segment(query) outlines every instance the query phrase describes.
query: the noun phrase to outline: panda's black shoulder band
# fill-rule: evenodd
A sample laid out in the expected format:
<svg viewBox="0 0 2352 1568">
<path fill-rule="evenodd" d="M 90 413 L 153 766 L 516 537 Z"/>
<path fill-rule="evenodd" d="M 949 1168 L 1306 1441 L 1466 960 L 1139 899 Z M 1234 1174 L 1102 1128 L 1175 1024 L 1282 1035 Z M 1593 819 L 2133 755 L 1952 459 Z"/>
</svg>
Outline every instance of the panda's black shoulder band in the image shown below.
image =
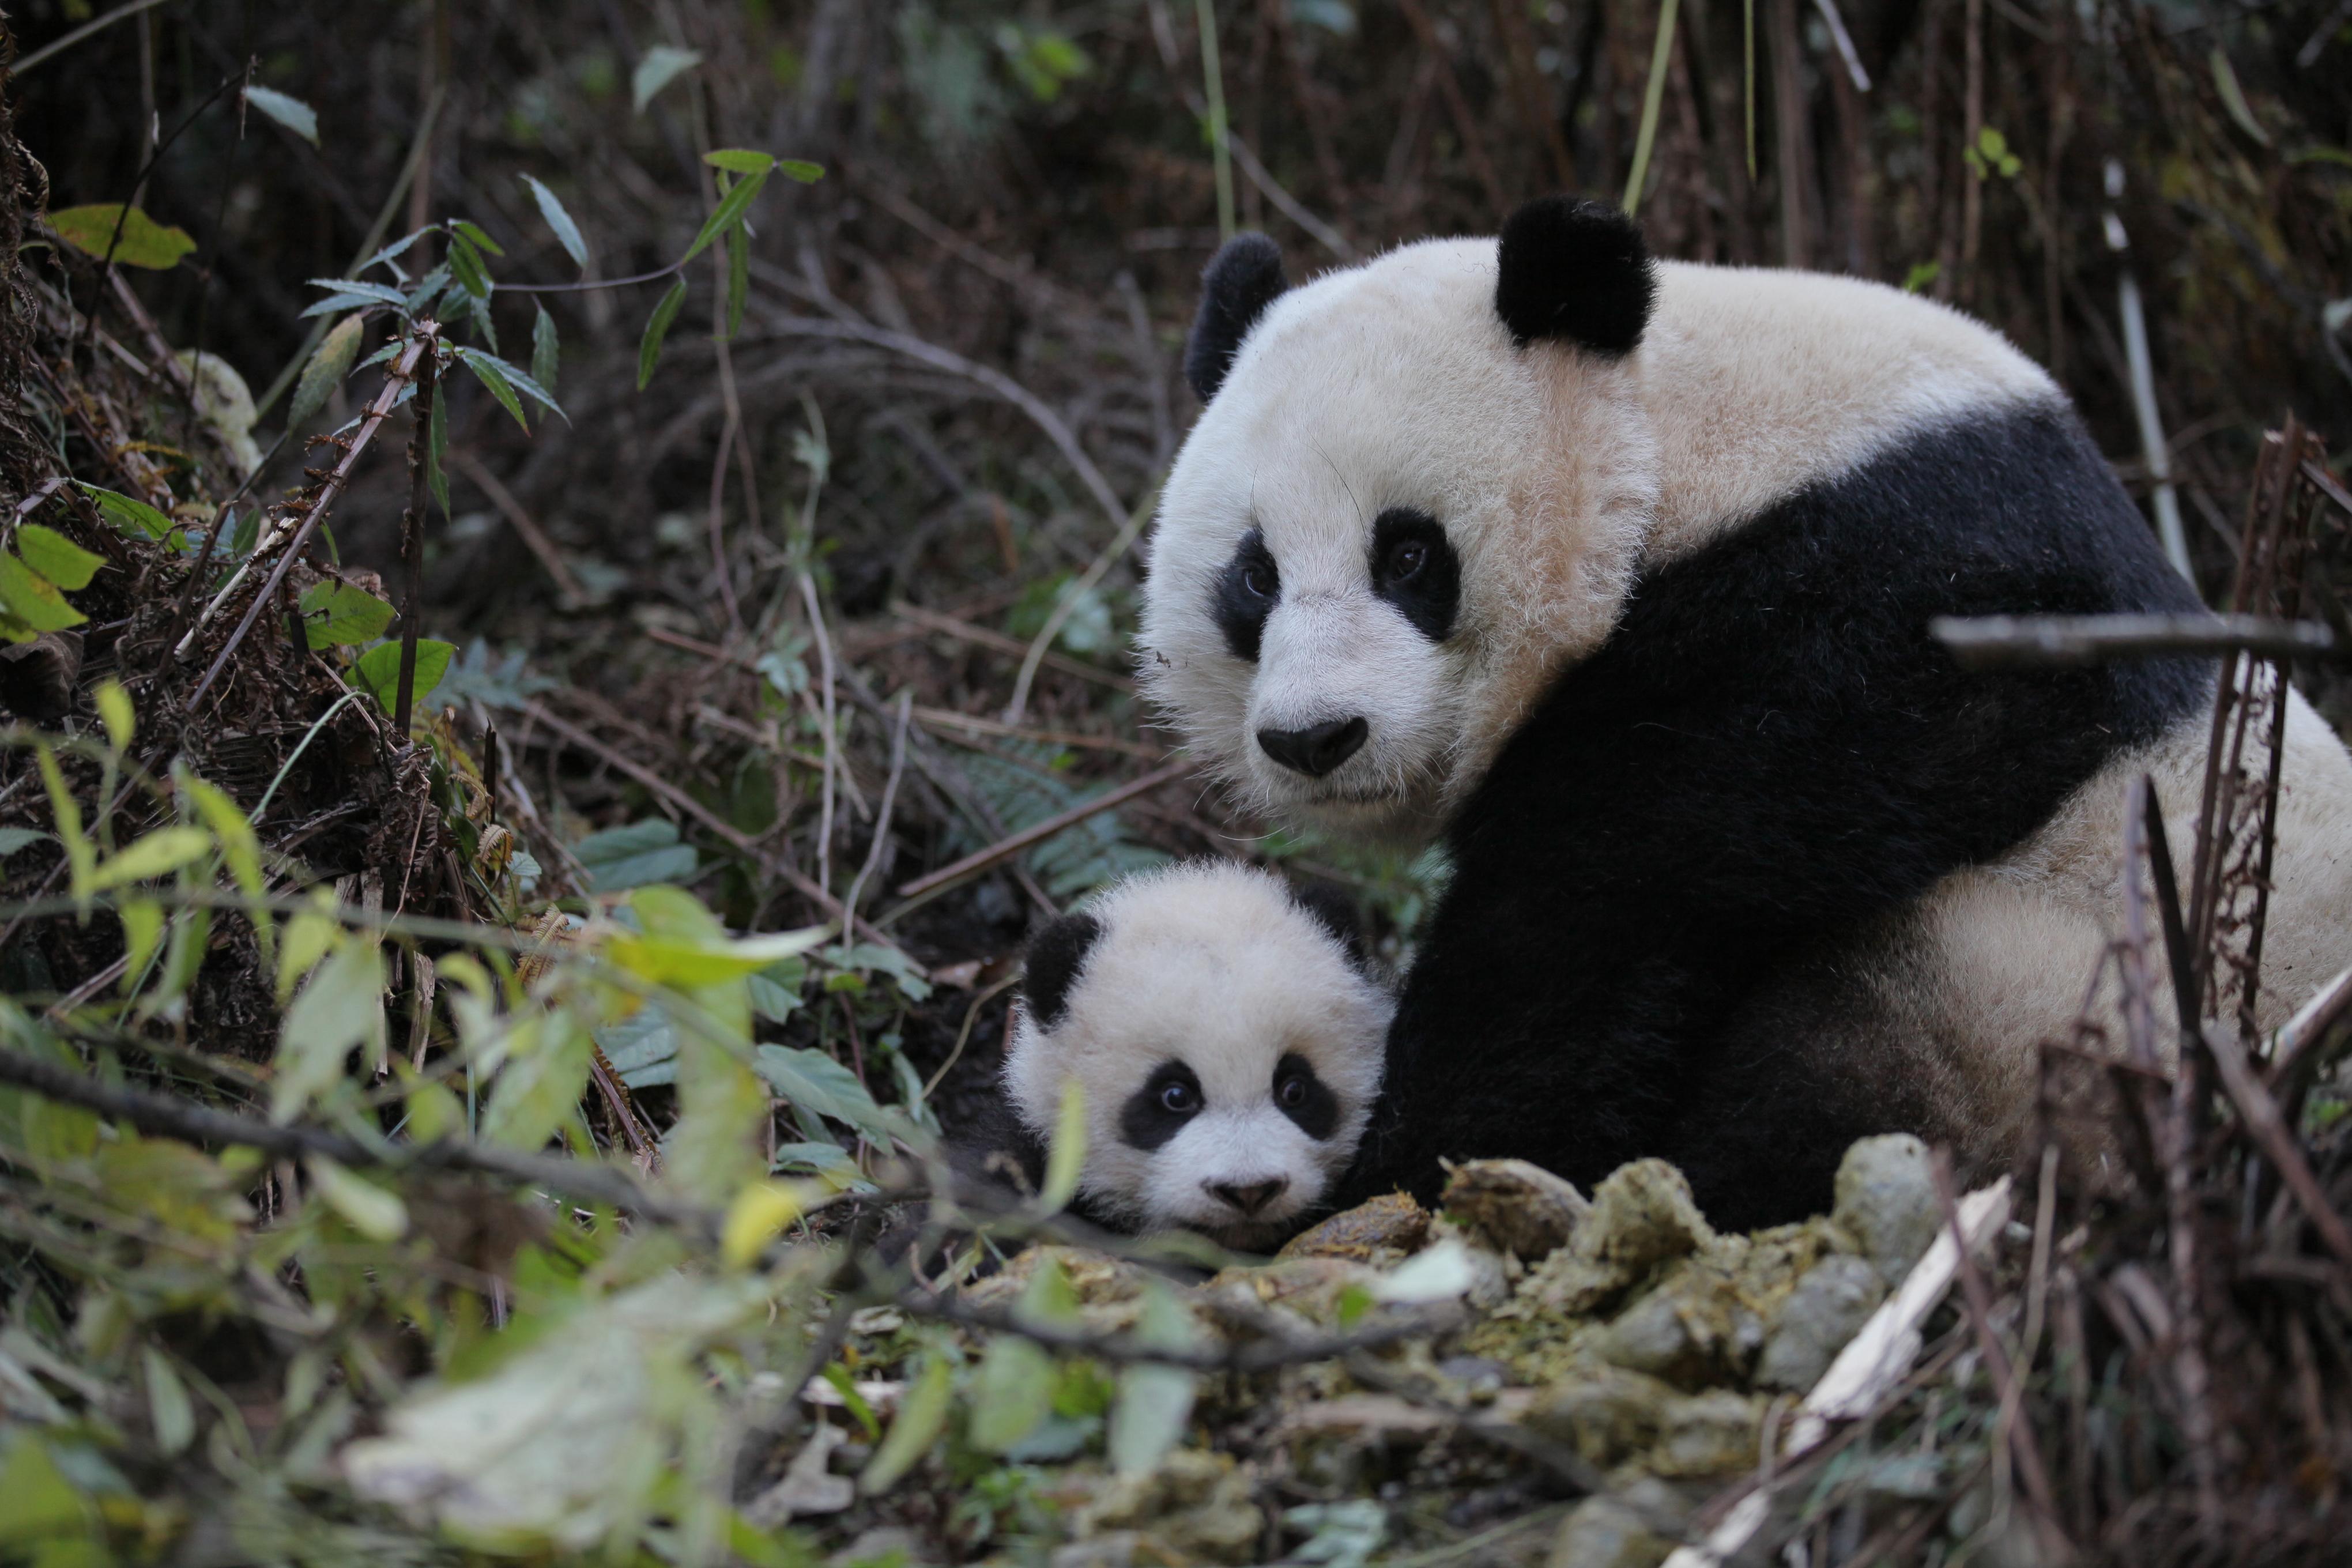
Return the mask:
<svg viewBox="0 0 2352 1568">
<path fill-rule="evenodd" d="M 1601 354 L 1622 355 L 1639 345 L 1656 291 L 1654 267 L 1639 228 L 1624 213 L 1604 203 L 1552 195 L 1523 205 L 1507 220 L 1498 241 L 1496 309 L 1519 347 L 1547 338 L 1568 341 Z"/>
<path fill-rule="evenodd" d="M 1244 338 L 1269 304 L 1288 288 L 1280 249 L 1272 239 L 1260 233 L 1242 233 L 1225 242 L 1203 271 L 1201 304 L 1187 342 L 1184 363 L 1186 378 L 1203 405 L 1214 396 Z"/>
</svg>

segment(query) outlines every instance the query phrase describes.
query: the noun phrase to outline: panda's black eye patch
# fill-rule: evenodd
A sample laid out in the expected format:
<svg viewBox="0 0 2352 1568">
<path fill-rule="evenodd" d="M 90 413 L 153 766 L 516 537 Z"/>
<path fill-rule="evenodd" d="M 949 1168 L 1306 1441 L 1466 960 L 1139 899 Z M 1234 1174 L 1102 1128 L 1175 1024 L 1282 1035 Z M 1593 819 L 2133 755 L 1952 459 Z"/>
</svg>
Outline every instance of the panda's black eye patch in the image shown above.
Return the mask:
<svg viewBox="0 0 2352 1568">
<path fill-rule="evenodd" d="M 1459 605 L 1461 574 L 1459 559 L 1447 539 L 1443 526 L 1427 513 L 1408 506 L 1385 509 L 1375 521 L 1369 566 L 1375 594 L 1396 607 L 1414 627 L 1433 642 L 1444 642 L 1452 633 Z"/>
<path fill-rule="evenodd" d="M 1258 659 L 1265 623 L 1280 597 L 1279 569 L 1259 530 L 1254 529 L 1245 534 L 1213 587 L 1211 611 L 1227 646 L 1235 657 L 1253 663 Z"/>
<path fill-rule="evenodd" d="M 1170 1141 L 1203 1107 L 1204 1100 L 1199 1080 L 1189 1067 L 1180 1061 L 1171 1060 L 1161 1065 L 1129 1099 L 1122 1108 L 1119 1123 L 1121 1141 L 1132 1148 L 1147 1152 L 1156 1150 Z"/>
<path fill-rule="evenodd" d="M 1276 1064 L 1272 1087 L 1276 1105 L 1304 1131 L 1319 1142 L 1329 1138 L 1338 1127 L 1339 1109 L 1336 1095 L 1317 1075 L 1310 1062 L 1296 1052 L 1285 1054 Z"/>
</svg>

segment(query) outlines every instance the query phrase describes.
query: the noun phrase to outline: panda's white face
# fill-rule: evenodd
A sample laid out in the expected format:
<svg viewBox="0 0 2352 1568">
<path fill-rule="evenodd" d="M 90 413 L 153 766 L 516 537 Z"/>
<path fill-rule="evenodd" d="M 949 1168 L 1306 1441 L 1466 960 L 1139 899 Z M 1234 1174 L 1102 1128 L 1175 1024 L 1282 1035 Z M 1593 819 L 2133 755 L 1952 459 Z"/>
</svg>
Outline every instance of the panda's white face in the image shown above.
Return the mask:
<svg viewBox="0 0 2352 1568">
<path fill-rule="evenodd" d="M 1431 837 L 1556 670 L 1607 635 L 1654 504 L 1654 457 L 1631 373 L 1616 362 L 1547 350 L 1517 351 L 1494 309 L 1495 254 L 1491 240 L 1420 243 L 1280 295 L 1255 325 L 1171 471 L 1152 542 L 1139 654 L 1145 688 L 1244 805 L 1294 824 L 1412 842 Z"/>
<path fill-rule="evenodd" d="M 1197 863 L 1128 880 L 1055 928 L 1069 945 L 1048 960 L 1033 947 L 1030 1004 L 1022 1009 L 1007 1055 L 1003 1083 L 1023 1121 L 1050 1142 L 1066 1082 L 1083 1090 L 1087 1138 L 1079 1189 L 1105 1217 L 1137 1231 L 1187 1227 L 1244 1251 L 1270 1247 L 1322 1201 L 1354 1155 L 1381 1079 L 1391 998 L 1351 961 L 1339 940 L 1296 903 L 1277 878 L 1237 864 Z"/>
</svg>

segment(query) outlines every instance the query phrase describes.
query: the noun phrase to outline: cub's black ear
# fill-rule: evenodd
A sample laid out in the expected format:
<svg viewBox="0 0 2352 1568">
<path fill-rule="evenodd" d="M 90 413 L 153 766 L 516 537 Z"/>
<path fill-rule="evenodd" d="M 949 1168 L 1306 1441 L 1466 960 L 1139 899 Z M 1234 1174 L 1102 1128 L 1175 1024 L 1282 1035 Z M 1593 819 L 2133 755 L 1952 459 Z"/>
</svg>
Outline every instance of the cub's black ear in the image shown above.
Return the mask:
<svg viewBox="0 0 2352 1568">
<path fill-rule="evenodd" d="M 1520 206 L 1504 225 L 1499 242 L 1496 309 L 1519 348 L 1540 339 L 1563 339 L 1604 354 L 1622 355 L 1636 347 L 1646 325 L 1655 289 L 1653 264 L 1637 225 L 1616 207 L 1594 201 L 1551 195 Z"/>
<path fill-rule="evenodd" d="M 1183 372 L 1202 404 L 1213 398 L 1244 338 L 1268 305 L 1288 287 L 1281 256 L 1276 242 L 1261 233 L 1243 233 L 1223 243 L 1202 273 L 1202 297 L 1186 346 Z"/>
<path fill-rule="evenodd" d="M 1328 885 L 1312 883 L 1292 886 L 1291 894 L 1294 904 L 1308 915 L 1344 948 L 1351 963 L 1360 971 L 1368 967 L 1365 934 L 1357 902 L 1351 896 Z"/>
<path fill-rule="evenodd" d="M 1088 914 L 1061 915 L 1039 930 L 1027 943 L 1023 994 L 1032 1018 L 1040 1028 L 1049 1030 L 1058 1026 L 1066 1011 L 1069 994 L 1090 951 L 1101 933 L 1101 922 Z"/>
</svg>

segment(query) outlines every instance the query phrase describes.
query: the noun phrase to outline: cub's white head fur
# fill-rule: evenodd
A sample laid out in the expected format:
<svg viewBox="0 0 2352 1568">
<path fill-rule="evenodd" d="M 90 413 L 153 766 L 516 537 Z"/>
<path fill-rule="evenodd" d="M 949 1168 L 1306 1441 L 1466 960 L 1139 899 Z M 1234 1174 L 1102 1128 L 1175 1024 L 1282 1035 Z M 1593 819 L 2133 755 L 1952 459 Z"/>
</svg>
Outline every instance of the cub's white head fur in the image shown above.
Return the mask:
<svg viewBox="0 0 2352 1568">
<path fill-rule="evenodd" d="M 1032 941 L 1024 994 L 1003 1066 L 1003 1088 L 1018 1117 L 1038 1140 L 1051 1142 L 1067 1081 L 1083 1089 L 1087 1138 L 1079 1194 L 1104 1221 L 1131 1230 L 1189 1227 L 1237 1248 L 1261 1248 L 1277 1241 L 1321 1201 L 1352 1158 L 1378 1090 L 1392 1000 L 1352 953 L 1349 940 L 1270 873 L 1230 862 L 1192 862 L 1125 879 Z"/>
<path fill-rule="evenodd" d="M 1150 549 L 1139 661 L 1147 691 L 1244 805 L 1281 819 L 1352 836 L 1417 841 L 1435 835 L 1563 668 L 1595 649 L 1612 629 L 1638 567 L 1695 546 L 1918 425 L 2021 396 L 2055 396 L 2048 379 L 1990 331 L 1933 303 L 1855 279 L 1651 262 L 1632 223 L 1610 208 L 1553 198 L 1515 213 L 1497 239 L 1427 240 L 1288 289 L 1271 240 L 1239 236 L 1211 264 L 1185 368 L 1205 405 L 1168 478 Z"/>
</svg>

